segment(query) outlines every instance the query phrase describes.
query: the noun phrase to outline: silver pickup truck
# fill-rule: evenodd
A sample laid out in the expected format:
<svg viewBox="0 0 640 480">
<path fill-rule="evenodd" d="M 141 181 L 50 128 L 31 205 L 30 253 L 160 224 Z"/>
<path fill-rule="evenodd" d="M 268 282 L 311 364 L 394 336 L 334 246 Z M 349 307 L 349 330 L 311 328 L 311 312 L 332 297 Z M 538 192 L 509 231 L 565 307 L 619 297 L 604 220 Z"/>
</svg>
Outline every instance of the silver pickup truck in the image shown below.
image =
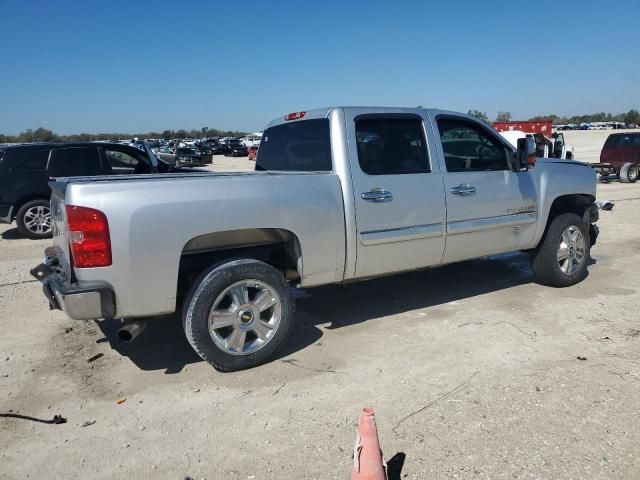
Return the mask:
<svg viewBox="0 0 640 480">
<path fill-rule="evenodd" d="M 73 319 L 133 319 L 180 312 L 187 339 L 199 355 L 219 370 L 230 371 L 254 366 L 272 358 L 293 329 L 295 309 L 291 285 L 301 288 L 353 281 L 512 251 L 529 251 L 536 281 L 555 287 L 571 286 L 585 278 L 590 251 L 597 235 L 596 180 L 594 170 L 576 161 L 534 158 L 535 146 L 524 138 L 515 149 L 486 124 L 464 114 L 428 109 L 343 107 L 292 113 L 270 122 L 264 133 L 254 172 L 181 174 L 61 178 L 51 183 L 54 245 L 46 250 L 46 261 L 31 272 L 42 281 L 51 307 L 61 309 Z"/>
</svg>

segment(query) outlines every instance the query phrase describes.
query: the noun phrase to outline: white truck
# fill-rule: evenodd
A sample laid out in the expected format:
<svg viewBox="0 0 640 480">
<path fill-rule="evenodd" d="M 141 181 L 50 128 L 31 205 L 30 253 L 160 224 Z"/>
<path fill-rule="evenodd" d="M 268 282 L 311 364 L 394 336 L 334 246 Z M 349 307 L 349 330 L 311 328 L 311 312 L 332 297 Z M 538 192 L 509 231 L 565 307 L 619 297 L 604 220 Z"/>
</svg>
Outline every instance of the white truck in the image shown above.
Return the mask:
<svg viewBox="0 0 640 480">
<path fill-rule="evenodd" d="M 526 133 L 520 130 L 509 130 L 499 132 L 515 149 L 518 139 L 530 137 L 535 141 L 537 151 L 536 156 L 544 158 L 553 158 L 566 159 L 570 160 L 574 158 L 574 147 L 566 144 L 563 133 L 558 132 L 554 132 L 550 138 L 541 133 Z"/>
<path fill-rule="evenodd" d="M 488 126 L 464 114 L 427 109 L 338 107 L 293 113 L 273 120 L 264 132 L 255 172 L 211 173 L 61 178 L 51 183 L 54 246 L 47 248 L 45 262 L 31 271 L 42 282 L 51 306 L 76 319 L 127 319 L 130 337 L 139 319 L 179 312 L 188 341 L 200 356 L 222 372 L 251 367 L 271 359 L 284 344 L 294 325 L 293 287 L 304 288 L 348 282 L 519 250 L 529 252 L 536 281 L 555 287 L 568 287 L 586 278 L 589 255 L 597 235 L 596 178 L 593 169 L 578 162 L 555 159 L 536 160 L 534 143 L 523 138 L 515 149 Z"/>
</svg>

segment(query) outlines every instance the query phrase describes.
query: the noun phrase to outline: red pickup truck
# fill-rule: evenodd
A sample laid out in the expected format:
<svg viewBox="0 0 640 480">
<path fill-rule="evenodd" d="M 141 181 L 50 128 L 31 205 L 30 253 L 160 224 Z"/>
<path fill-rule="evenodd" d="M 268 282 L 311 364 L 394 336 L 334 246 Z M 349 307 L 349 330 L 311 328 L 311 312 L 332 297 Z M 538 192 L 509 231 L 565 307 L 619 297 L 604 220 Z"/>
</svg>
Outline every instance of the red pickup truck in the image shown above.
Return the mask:
<svg viewBox="0 0 640 480">
<path fill-rule="evenodd" d="M 627 133 L 613 133 L 609 135 L 602 149 L 600 157 L 600 163 L 595 167 L 603 176 L 613 174 L 619 175 L 621 181 L 633 183 L 637 181 L 640 169 L 640 132 L 629 132 Z"/>
</svg>

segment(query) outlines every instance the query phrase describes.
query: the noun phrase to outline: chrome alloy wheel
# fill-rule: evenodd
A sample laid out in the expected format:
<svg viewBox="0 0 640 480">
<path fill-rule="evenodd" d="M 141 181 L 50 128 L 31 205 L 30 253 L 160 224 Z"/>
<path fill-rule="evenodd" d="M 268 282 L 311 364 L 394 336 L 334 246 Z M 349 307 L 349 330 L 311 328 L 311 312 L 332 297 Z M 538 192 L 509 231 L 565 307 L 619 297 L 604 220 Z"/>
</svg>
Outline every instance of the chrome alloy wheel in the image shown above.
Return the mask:
<svg viewBox="0 0 640 480">
<path fill-rule="evenodd" d="M 51 231 L 51 216 L 50 207 L 39 205 L 28 209 L 24 215 L 24 226 L 32 233 L 40 235 L 49 234 Z"/>
<path fill-rule="evenodd" d="M 210 310 L 208 320 L 210 336 L 218 347 L 227 353 L 234 355 L 244 355 L 256 352 L 268 344 L 275 334 L 280 324 L 282 313 L 282 301 L 274 288 L 259 280 L 249 279 L 237 282 L 226 288 L 215 300 Z"/>
<path fill-rule="evenodd" d="M 586 242 L 581 230 L 576 225 L 568 225 L 563 231 L 561 236 L 557 254 L 557 258 L 560 269 L 566 275 L 572 275 L 581 267 L 585 260 L 586 252 Z"/>
</svg>

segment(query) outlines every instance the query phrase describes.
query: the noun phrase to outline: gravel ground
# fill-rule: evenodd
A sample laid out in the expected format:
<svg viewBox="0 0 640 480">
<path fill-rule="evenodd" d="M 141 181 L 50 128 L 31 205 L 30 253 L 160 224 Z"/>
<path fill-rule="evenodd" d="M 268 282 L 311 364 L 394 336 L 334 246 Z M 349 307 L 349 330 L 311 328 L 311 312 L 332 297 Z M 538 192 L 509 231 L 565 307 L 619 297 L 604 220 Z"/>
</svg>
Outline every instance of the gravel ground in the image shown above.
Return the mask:
<svg viewBox="0 0 640 480">
<path fill-rule="evenodd" d="M 640 184 L 599 184 L 598 197 L 618 201 L 613 211 L 601 214 L 601 234 L 586 281 L 561 291 L 534 284 L 526 255 L 512 254 L 349 285 L 325 287 L 297 293 L 298 325 L 284 354 L 274 362 L 252 370 L 229 374 L 217 373 L 190 350 L 174 317 L 156 318 L 133 344 L 119 344 L 113 323 L 71 321 L 58 311 L 49 311 L 38 284 L 29 278 L 28 269 L 40 262 L 46 242 L 21 239 L 13 226 L 1 226 L 0 255 L 0 411 L 50 419 L 55 413 L 67 417 L 67 424 L 53 425 L 0 417 L 0 478 L 198 478 L 217 479 L 348 478 L 358 411 L 366 405 L 376 408 L 381 446 L 391 469 L 390 478 L 550 478 L 631 479 L 640 473 L 638 414 L 640 391 L 640 327 L 637 297 L 640 255 Z M 214 169 L 242 169 L 253 164 L 244 159 L 221 159 L 215 159 Z"/>
</svg>

